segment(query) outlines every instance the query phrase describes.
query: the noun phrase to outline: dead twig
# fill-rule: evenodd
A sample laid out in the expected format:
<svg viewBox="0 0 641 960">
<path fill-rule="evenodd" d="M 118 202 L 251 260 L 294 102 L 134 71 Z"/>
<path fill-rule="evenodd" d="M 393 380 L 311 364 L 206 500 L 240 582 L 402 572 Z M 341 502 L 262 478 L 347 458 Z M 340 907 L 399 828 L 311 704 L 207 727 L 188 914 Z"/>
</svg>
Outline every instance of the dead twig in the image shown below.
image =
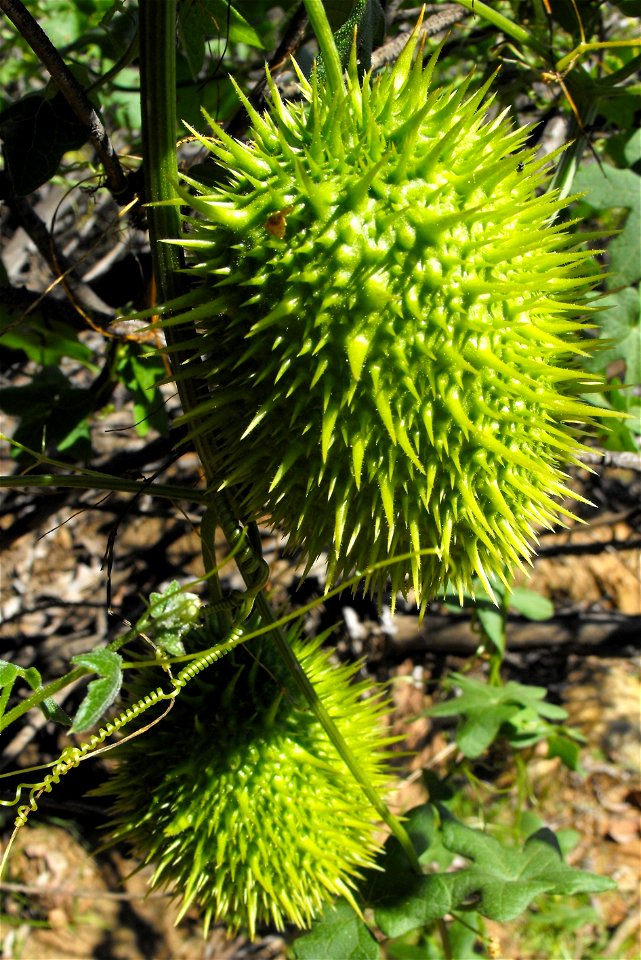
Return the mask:
<svg viewBox="0 0 641 960">
<path fill-rule="evenodd" d="M 592 464 L 606 468 L 620 468 L 632 470 L 636 472 L 641 472 L 641 453 L 627 452 L 600 451 L 581 453 L 578 458 L 584 463 Z"/>
<path fill-rule="evenodd" d="M 106 899 L 119 901 L 161 899 L 167 899 L 171 897 L 171 892 L 145 892 L 133 893 L 125 892 L 121 893 L 104 890 L 86 890 L 64 886 L 42 887 L 37 885 L 12 882 L 0 882 L 0 890 L 9 892 L 20 893 L 35 896 L 65 896 L 76 899 Z"/>
<path fill-rule="evenodd" d="M 107 324 L 112 319 L 114 311 L 107 306 L 87 284 L 75 279 L 72 275 L 73 266 L 57 248 L 54 238 L 44 222 L 27 199 L 9 192 L 3 198 L 22 228 L 31 240 L 46 263 L 54 277 L 54 283 L 28 308 L 29 312 L 39 305 L 41 299 L 60 281 L 68 288 L 70 302 L 79 313 L 76 301 L 81 301 L 84 308 L 107 319 Z"/>
</svg>

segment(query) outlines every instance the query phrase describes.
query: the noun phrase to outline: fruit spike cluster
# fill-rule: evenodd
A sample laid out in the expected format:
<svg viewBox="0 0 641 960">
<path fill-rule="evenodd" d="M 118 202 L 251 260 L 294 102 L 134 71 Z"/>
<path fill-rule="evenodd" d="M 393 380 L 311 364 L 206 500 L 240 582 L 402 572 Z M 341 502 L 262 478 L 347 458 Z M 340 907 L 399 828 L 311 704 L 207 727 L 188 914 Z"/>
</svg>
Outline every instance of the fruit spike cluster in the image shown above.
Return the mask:
<svg viewBox="0 0 641 960">
<path fill-rule="evenodd" d="M 338 895 L 354 903 L 352 890 L 363 869 L 372 867 L 379 844 L 376 812 L 363 800 L 362 790 L 296 692 L 270 639 L 228 656 L 203 678 L 196 690 L 176 698 L 170 720 L 121 745 L 117 773 L 98 793 L 116 795 L 110 827 L 113 840 L 127 840 L 144 862 L 157 864 L 151 882 L 152 887 L 168 887 L 182 899 L 179 918 L 195 903 L 202 908 L 206 932 L 212 922 L 224 922 L 232 932 L 243 925 L 253 939 L 258 924 L 309 926 L 315 915 Z M 316 691 L 375 790 L 383 793 L 387 779 L 386 761 L 394 738 L 385 735 L 383 716 L 390 707 L 370 680 L 352 682 L 360 664 L 333 666 L 319 639 L 308 643 L 293 639 L 293 649 Z M 140 677 L 140 689 L 149 689 L 149 678 Z"/>
<path fill-rule="evenodd" d="M 415 32 L 392 72 L 359 81 L 353 57 L 343 90 L 299 76 L 304 103 L 284 103 L 271 82 L 271 104 L 263 117 L 240 95 L 253 123 L 249 143 L 236 142 L 211 120 L 215 138 L 201 140 L 227 172 L 229 183 L 210 188 L 184 177 L 196 195 L 182 194 L 200 216 L 188 219 L 192 234 L 179 242 L 191 251 L 202 283 L 169 323 L 195 322 L 200 332 L 193 352 L 206 361 L 212 396 L 191 416 L 192 431 L 211 431 L 220 450 L 220 485 L 233 488 L 244 518 L 268 515 L 311 560 L 329 549 L 329 581 L 390 558 L 368 577 L 369 587 L 381 591 L 389 575 L 394 590 L 413 586 L 421 606 L 449 584 L 461 593 L 477 575 L 484 584 L 528 558 L 535 529 L 568 513 L 555 500 L 567 494 L 559 464 L 576 459 L 575 423 L 589 421 L 591 409 L 574 395 L 588 380 L 575 365 L 583 351 L 577 305 L 594 280 L 565 225 L 554 222 L 562 203 L 555 192 L 542 193 L 545 165 L 523 146 L 528 131 L 514 130 L 504 115 L 487 119 L 486 87 L 468 96 L 468 79 L 450 89 L 429 91 L 435 58 L 424 68 Z M 404 562 L 393 562 L 395 555 L 411 554 Z"/>
</svg>

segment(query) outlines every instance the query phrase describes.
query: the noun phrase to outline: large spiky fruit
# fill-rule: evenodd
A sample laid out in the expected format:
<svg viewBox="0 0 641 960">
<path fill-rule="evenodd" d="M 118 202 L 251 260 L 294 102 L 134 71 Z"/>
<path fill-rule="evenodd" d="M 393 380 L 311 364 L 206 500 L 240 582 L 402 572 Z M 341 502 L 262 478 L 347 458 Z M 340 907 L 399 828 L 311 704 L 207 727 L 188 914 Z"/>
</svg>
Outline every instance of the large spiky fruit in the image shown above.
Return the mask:
<svg viewBox="0 0 641 960">
<path fill-rule="evenodd" d="M 320 909 L 339 895 L 353 902 L 352 890 L 361 871 L 372 864 L 378 845 L 378 816 L 302 699 L 269 639 L 236 651 L 204 673 L 179 695 L 167 719 L 119 747 L 117 774 L 97 792 L 116 796 L 110 825 L 112 839 L 128 841 L 141 861 L 155 864 L 151 887 L 167 888 L 182 900 L 179 920 L 193 903 L 200 908 L 206 932 L 211 922 L 223 921 L 232 932 L 242 925 L 253 938 L 258 924 L 308 926 Z M 292 646 L 305 672 L 374 789 L 383 794 L 387 781 L 386 759 L 392 739 L 385 734 L 383 717 L 387 704 L 372 682 L 353 680 L 359 666 L 332 666 L 318 643 L 294 640 Z M 142 676 L 133 692 L 136 698 L 158 681 Z M 196 630 L 186 641 L 190 649 L 202 642 Z M 214 641 L 204 636 L 204 647 Z"/>
<path fill-rule="evenodd" d="M 249 143 L 237 143 L 212 121 L 215 138 L 202 140 L 227 174 L 227 183 L 209 188 L 186 177 L 197 216 L 188 219 L 190 234 L 180 242 L 192 252 L 202 283 L 170 322 L 195 321 L 200 332 L 193 350 L 207 361 L 211 396 L 192 417 L 192 430 L 211 432 L 219 448 L 220 484 L 232 489 L 245 519 L 267 514 L 311 560 L 329 550 L 329 581 L 391 558 L 368 576 L 370 586 L 380 589 L 389 574 L 395 590 L 412 584 L 422 605 L 449 584 L 463 591 L 475 577 L 501 576 L 529 555 L 536 527 L 553 524 L 564 512 L 557 500 L 567 494 L 560 466 L 576 457 L 575 423 L 588 420 L 592 409 L 575 397 L 588 381 L 574 363 L 586 342 L 579 339 L 581 300 L 593 282 L 574 238 L 555 218 L 563 204 L 555 191 L 540 193 L 547 180 L 543 162 L 524 146 L 528 131 L 514 129 L 504 115 L 487 119 L 486 86 L 470 96 L 466 79 L 449 89 L 429 91 L 434 62 L 411 61 L 418 40 L 415 33 L 391 73 L 359 81 L 354 59 L 343 90 L 300 78 L 303 103 L 284 103 L 271 83 L 271 104 L 262 117 L 242 98 L 252 120 Z M 395 556 L 412 553 L 402 563 L 391 562 Z"/>
</svg>

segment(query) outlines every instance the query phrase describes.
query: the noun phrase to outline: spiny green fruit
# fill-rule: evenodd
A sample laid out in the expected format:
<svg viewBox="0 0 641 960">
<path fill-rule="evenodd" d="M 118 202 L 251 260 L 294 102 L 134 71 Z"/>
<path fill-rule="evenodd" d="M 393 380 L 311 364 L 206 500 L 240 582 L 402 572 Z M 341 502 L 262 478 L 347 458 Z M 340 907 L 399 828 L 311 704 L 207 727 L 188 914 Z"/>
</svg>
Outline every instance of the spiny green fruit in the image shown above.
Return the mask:
<svg viewBox="0 0 641 960">
<path fill-rule="evenodd" d="M 391 73 L 359 81 L 353 57 L 343 90 L 299 76 L 304 103 L 284 103 L 271 82 L 271 104 L 261 117 L 239 93 L 252 121 L 249 143 L 236 142 L 211 120 L 215 139 L 200 139 L 228 173 L 228 183 L 210 188 L 185 177 L 193 193 L 183 192 L 199 216 L 187 219 L 191 234 L 179 242 L 192 253 L 201 285 L 177 306 L 171 323 L 194 322 L 199 330 L 193 353 L 206 358 L 211 395 L 191 417 L 192 430 L 210 432 L 219 448 L 220 485 L 231 488 L 244 519 L 267 515 L 312 562 L 326 547 L 329 551 L 329 581 L 397 555 L 413 553 L 405 562 L 385 564 L 367 575 L 369 585 L 380 592 L 389 574 L 394 591 L 413 585 L 421 607 L 449 583 L 462 592 L 477 575 L 484 583 L 529 558 L 535 530 L 569 514 L 556 500 L 569 494 L 560 465 L 577 460 L 577 424 L 588 422 L 593 409 L 576 397 L 591 381 L 576 365 L 587 343 L 579 337 L 581 301 L 595 281 L 575 238 L 556 218 L 564 203 L 555 191 L 546 192 L 545 162 L 523 147 L 529 131 L 513 128 L 504 114 L 488 119 L 487 85 L 470 96 L 467 79 L 448 89 L 429 91 L 434 63 L 411 62 L 417 43 L 416 31 Z"/>
<path fill-rule="evenodd" d="M 364 798 L 360 788 L 299 695 L 269 639 L 237 649 L 178 695 L 168 718 L 120 747 L 116 776 L 98 792 L 116 795 L 110 827 L 113 840 L 127 840 L 143 862 L 156 864 L 151 886 L 168 888 L 182 898 L 179 919 L 193 903 L 201 908 L 206 932 L 211 922 L 222 921 L 233 931 L 243 925 L 253 938 L 258 924 L 307 926 L 324 905 L 341 895 L 353 902 L 352 890 L 361 871 L 373 864 L 378 817 Z M 291 643 L 298 660 L 374 788 L 382 793 L 387 783 L 386 759 L 391 738 L 385 735 L 382 717 L 388 705 L 370 681 L 353 681 L 358 665 L 333 666 L 317 641 Z M 186 643 L 190 649 L 215 642 L 192 632 Z M 154 679 L 140 677 L 135 697 L 154 685 Z"/>
</svg>

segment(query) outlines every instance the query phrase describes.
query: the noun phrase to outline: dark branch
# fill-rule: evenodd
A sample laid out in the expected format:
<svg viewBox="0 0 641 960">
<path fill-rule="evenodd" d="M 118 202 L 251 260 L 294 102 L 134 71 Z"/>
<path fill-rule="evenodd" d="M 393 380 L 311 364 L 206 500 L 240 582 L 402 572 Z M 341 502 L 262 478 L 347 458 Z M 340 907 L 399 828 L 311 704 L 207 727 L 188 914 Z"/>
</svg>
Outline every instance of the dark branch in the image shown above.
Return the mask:
<svg viewBox="0 0 641 960">
<path fill-rule="evenodd" d="M 638 648 L 638 639 L 641 633 L 641 617 L 637 615 L 626 615 L 613 611 L 608 613 L 588 612 L 555 615 L 551 620 L 534 622 L 510 615 L 507 621 L 507 650 L 512 652 L 563 648 L 567 652 L 614 656 L 634 655 Z M 390 652 L 402 657 L 419 652 L 445 653 L 468 656 L 478 649 L 482 638 L 473 629 L 471 618 L 467 615 L 447 616 L 429 612 L 421 626 L 416 616 L 396 616 L 394 623 L 396 631 L 390 645 Z"/>
<path fill-rule="evenodd" d="M 86 127 L 91 142 L 104 168 L 110 190 L 117 202 L 122 204 L 128 196 L 126 177 L 101 121 L 83 89 L 66 65 L 58 52 L 42 29 L 20 0 L 0 0 L 0 8 L 17 29 L 46 68 L 80 122 Z"/>
<path fill-rule="evenodd" d="M 277 49 L 269 60 L 268 68 L 273 77 L 289 64 L 289 60 L 303 42 L 308 23 L 307 17 L 302 3 L 292 17 Z M 241 138 L 249 126 L 249 117 L 245 107 L 242 103 L 225 128 L 231 137 Z M 266 75 L 263 75 L 250 92 L 248 98 L 250 104 L 259 112 L 264 106 L 267 83 Z"/>
<path fill-rule="evenodd" d="M 428 15 L 421 26 L 421 36 L 432 36 L 437 34 L 469 16 L 467 10 L 454 4 L 450 4 L 431 14 L 428 8 Z M 379 69 L 389 63 L 395 61 L 407 43 L 409 32 L 402 32 L 388 40 L 372 54 L 372 70 Z M 433 4 L 428 7 L 437 8 Z"/>
</svg>

